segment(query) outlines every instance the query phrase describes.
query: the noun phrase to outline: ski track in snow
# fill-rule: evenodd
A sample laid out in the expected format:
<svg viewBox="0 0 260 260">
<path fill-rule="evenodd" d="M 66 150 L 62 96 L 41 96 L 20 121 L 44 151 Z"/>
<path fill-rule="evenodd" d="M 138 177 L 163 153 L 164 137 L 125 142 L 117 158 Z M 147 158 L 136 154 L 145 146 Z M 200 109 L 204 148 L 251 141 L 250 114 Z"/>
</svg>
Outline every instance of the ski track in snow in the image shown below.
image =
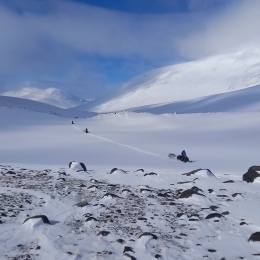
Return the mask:
<svg viewBox="0 0 260 260">
<path fill-rule="evenodd" d="M 89 135 L 96 138 L 100 139 L 107 142 L 113 143 L 113 144 L 128 148 L 139 152 L 154 156 L 158 157 L 162 159 L 166 159 L 166 158 L 158 154 L 143 150 L 126 144 L 119 143 L 103 137 L 89 133 L 87 134 Z M 79 129 L 74 123 L 73 127 L 79 131 L 81 132 L 83 131 L 84 133 L 84 130 Z"/>
</svg>

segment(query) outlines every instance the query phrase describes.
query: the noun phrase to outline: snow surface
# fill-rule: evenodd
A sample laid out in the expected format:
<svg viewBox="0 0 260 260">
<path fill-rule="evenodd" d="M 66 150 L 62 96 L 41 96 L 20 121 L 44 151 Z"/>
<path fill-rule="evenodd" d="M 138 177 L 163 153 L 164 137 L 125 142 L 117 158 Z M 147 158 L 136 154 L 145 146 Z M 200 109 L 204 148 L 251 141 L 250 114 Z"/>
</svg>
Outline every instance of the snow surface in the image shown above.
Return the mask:
<svg viewBox="0 0 260 260">
<path fill-rule="evenodd" d="M 183 101 L 243 89 L 258 85 L 260 84 L 260 48 L 249 48 L 230 53 L 227 53 L 198 60 L 153 70 L 135 78 L 129 82 L 123 87 L 105 96 L 86 104 L 81 105 L 76 109 L 99 112 L 118 111 L 146 105 L 156 105 L 164 103 Z"/>
<path fill-rule="evenodd" d="M 0 259 L 75 260 L 107 259 L 111 260 L 132 259 L 144 260 L 159 259 L 167 260 L 234 259 L 260 259 L 260 241 L 253 242 L 248 239 L 254 232 L 260 232 L 259 210 L 260 194 L 260 179 L 256 178 L 253 183 L 244 182 L 242 177 L 252 165 L 259 165 L 260 121 L 260 73 L 259 52 L 254 49 L 156 70 L 133 80 L 118 94 L 113 93 L 92 103 L 74 108 L 66 109 L 22 98 L 0 96 L 0 244 Z M 186 163 L 168 157 L 169 153 L 179 154 L 184 148 L 192 162 Z M 101 115 L 86 110 L 105 112 Z M 81 170 L 82 163 L 86 166 L 87 172 Z"/>
<path fill-rule="evenodd" d="M 77 97 L 73 95 L 67 91 L 60 89 L 55 88 L 51 88 L 41 89 L 33 87 L 25 87 L 21 89 L 16 91 L 9 91 L 1 93 L 0 94 L 0 95 L 27 99 L 37 101 L 55 106 L 62 108 L 69 108 L 73 107 L 78 106 L 87 102 L 85 99 Z"/>
<path fill-rule="evenodd" d="M 102 114 L 79 118 L 71 117 L 72 110 L 63 110 L 63 117 L 38 108 L 39 103 L 20 99 L 24 107 L 12 106 L 12 102 L 16 103 L 16 99 L 10 98 L 0 105 L 0 152 L 1 156 L 0 169 L 0 259 L 109 259 L 113 260 L 130 259 L 175 259 L 179 260 L 202 259 L 259 259 L 260 242 L 247 241 L 252 233 L 260 231 L 259 221 L 260 181 L 248 183 L 242 181 L 242 176 L 251 165 L 259 165 L 260 121 L 259 111 L 243 112 L 204 113 L 192 114 L 156 114 L 127 112 Z M 175 159 L 168 159 L 168 152 L 179 154 L 184 148 L 193 163 L 183 163 Z M 68 167 L 72 161 L 85 163 L 88 172 L 78 172 Z M 180 198 L 182 192 L 194 186 L 199 188 L 190 198 Z M 46 224 L 39 218 L 24 220 L 35 215 L 44 215 L 49 218 L 50 224 Z M 184 174 L 197 169 L 203 169 L 189 176 Z M 207 218 L 212 213 L 219 213 L 220 217 Z M 90 133 L 84 133 L 86 126 Z"/>
</svg>

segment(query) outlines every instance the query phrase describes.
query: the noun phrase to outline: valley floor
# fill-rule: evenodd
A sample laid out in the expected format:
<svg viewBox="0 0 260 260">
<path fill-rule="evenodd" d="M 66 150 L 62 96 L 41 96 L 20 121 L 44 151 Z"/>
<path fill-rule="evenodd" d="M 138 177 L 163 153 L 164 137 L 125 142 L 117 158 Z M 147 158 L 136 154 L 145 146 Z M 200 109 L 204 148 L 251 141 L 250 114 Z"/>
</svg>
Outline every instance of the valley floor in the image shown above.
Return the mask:
<svg viewBox="0 0 260 260">
<path fill-rule="evenodd" d="M 176 115 L 172 114 L 154 115 L 143 113 L 115 113 L 100 115 L 90 118 L 73 119 L 75 124 L 71 124 L 71 119 L 14 108 L 1 107 L 0 114 L 1 126 L 0 145 L 1 162 L 0 171 L 0 221 L 1 225 L 0 242 L 0 259 L 148 259 L 259 259 L 260 242 L 247 241 L 252 234 L 259 231 L 259 181 L 248 183 L 242 181 L 242 176 L 251 165 L 259 165 L 260 121 L 259 113 L 228 113 Z M 193 163 L 185 163 L 167 157 L 169 152 L 180 153 L 184 148 Z M 68 167 L 70 161 L 84 162 L 88 172 L 78 172 Z M 44 223 L 42 218 L 25 219 L 44 214 L 49 220 L 50 224 Z M 185 174 L 197 169 L 201 169 L 190 176 Z M 88 134 L 84 132 L 85 128 L 89 130 Z"/>
</svg>

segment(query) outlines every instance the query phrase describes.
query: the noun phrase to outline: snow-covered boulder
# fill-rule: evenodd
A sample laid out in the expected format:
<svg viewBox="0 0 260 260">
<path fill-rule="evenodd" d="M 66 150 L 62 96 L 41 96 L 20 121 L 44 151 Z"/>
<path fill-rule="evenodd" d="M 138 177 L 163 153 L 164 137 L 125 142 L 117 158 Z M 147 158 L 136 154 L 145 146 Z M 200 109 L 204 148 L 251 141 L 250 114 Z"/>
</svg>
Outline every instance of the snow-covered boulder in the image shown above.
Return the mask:
<svg viewBox="0 0 260 260">
<path fill-rule="evenodd" d="M 80 162 L 77 162 L 73 161 L 69 163 L 69 168 L 72 170 L 77 172 L 84 171 L 85 171 L 86 173 L 87 169 L 84 163 Z"/>
</svg>

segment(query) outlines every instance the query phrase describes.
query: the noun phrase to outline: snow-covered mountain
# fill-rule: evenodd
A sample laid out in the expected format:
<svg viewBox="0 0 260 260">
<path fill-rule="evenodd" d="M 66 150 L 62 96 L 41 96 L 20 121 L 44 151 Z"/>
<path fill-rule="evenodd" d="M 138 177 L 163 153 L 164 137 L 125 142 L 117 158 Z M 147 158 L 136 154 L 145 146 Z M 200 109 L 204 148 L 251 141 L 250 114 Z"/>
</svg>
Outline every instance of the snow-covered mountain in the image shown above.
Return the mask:
<svg viewBox="0 0 260 260">
<path fill-rule="evenodd" d="M 224 93 L 247 88 L 260 84 L 260 49 L 252 48 L 230 53 L 210 57 L 198 60 L 153 70 L 135 78 L 119 89 L 99 99 L 80 106 L 79 109 L 84 109 L 99 112 L 117 111 L 147 105 L 152 105 L 193 99 L 216 94 Z"/>
<path fill-rule="evenodd" d="M 87 102 L 85 99 L 77 97 L 66 91 L 61 89 L 54 88 L 38 89 L 40 88 L 25 87 L 20 90 L 16 91 L 10 91 L 2 93 L 0 93 L 0 95 L 5 96 L 15 97 L 28 99 L 52 105 L 57 107 L 64 108 L 69 108 L 77 106 L 83 104 Z"/>
<path fill-rule="evenodd" d="M 181 114 L 190 113 L 197 113 L 220 112 L 247 112 L 260 111 L 260 85 L 248 88 L 225 93 L 221 94 L 217 94 L 205 97 L 193 99 L 185 101 L 173 102 L 161 104 L 142 106 L 135 108 L 131 108 L 130 111 L 141 112 L 146 112 L 155 114 L 172 113 L 183 113 Z"/>
<path fill-rule="evenodd" d="M 85 111 L 79 111 L 75 109 L 65 109 L 44 103 L 28 99 L 5 96 L 0 96 L 0 107 L 21 108 L 21 109 L 50 114 L 54 114 L 62 117 L 71 118 L 79 117 L 81 118 L 90 117 L 96 114 L 97 113 Z"/>
</svg>

